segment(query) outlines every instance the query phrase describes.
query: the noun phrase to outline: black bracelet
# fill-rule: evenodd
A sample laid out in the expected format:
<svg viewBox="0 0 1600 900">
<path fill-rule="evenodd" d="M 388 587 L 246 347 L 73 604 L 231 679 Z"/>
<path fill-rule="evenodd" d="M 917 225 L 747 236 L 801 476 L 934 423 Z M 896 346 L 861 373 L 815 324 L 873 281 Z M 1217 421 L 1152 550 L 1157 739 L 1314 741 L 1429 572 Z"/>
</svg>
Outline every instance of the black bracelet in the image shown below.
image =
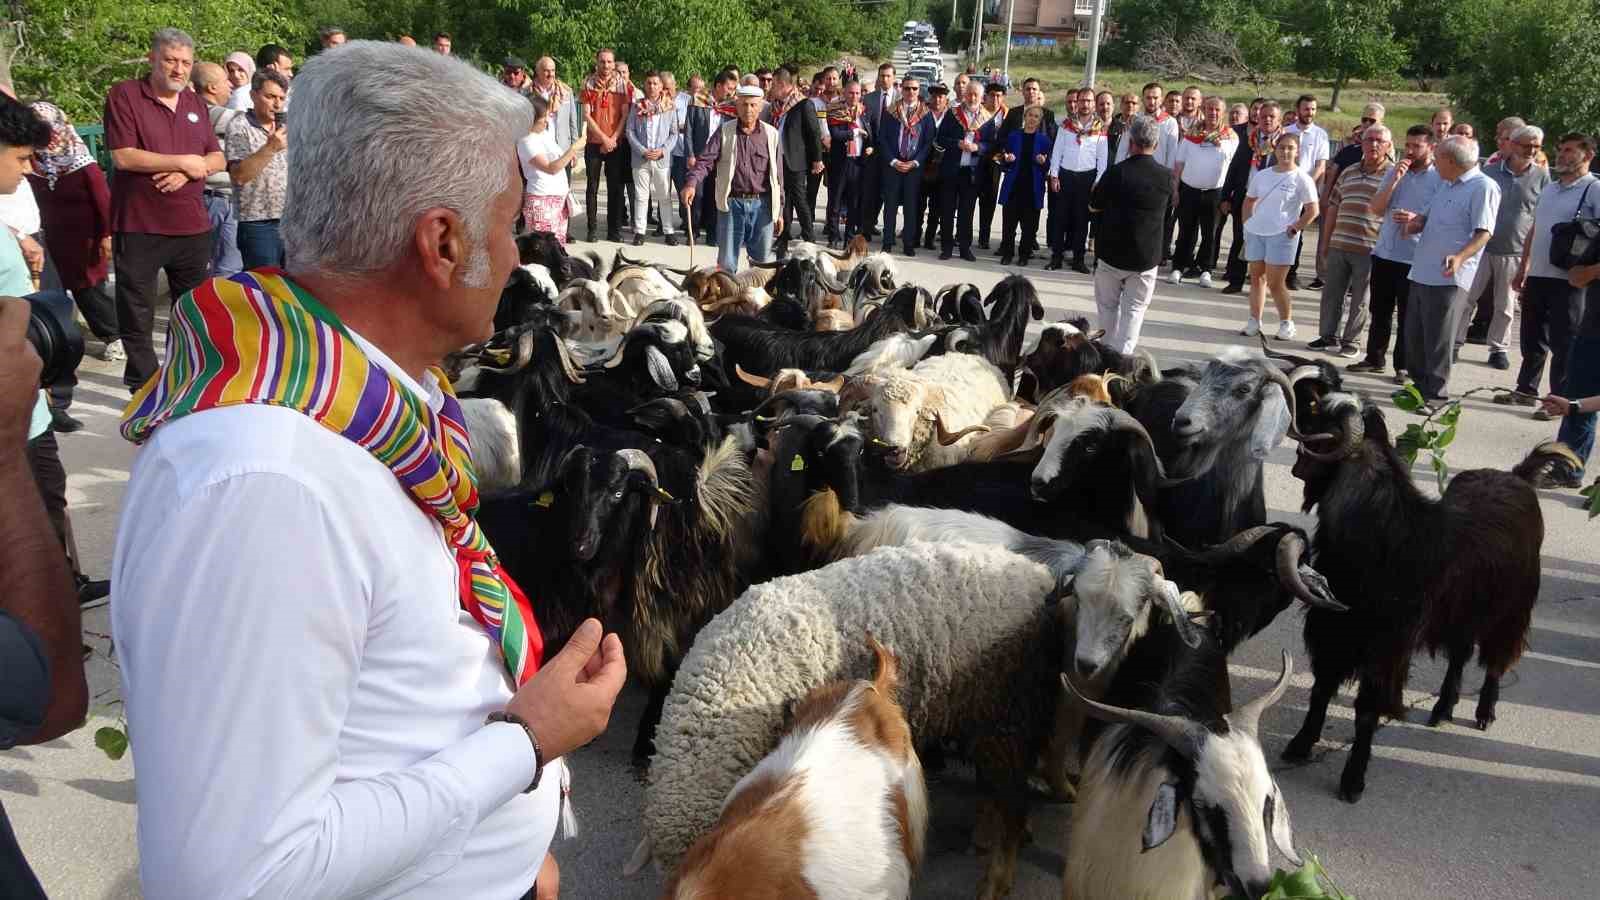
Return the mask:
<svg viewBox="0 0 1600 900">
<path fill-rule="evenodd" d="M 1581 401 L 1575 400 L 1570 400 L 1568 414 L 1575 417 L 1582 414 L 1581 405 Z"/>
<path fill-rule="evenodd" d="M 533 747 L 536 763 L 536 769 L 532 782 L 522 793 L 531 793 L 536 790 L 541 780 L 545 764 L 544 754 L 535 733 L 527 721 L 517 714 L 501 711 L 489 714 L 486 720 L 486 724 L 501 722 L 516 724 L 523 729 Z"/>
</svg>

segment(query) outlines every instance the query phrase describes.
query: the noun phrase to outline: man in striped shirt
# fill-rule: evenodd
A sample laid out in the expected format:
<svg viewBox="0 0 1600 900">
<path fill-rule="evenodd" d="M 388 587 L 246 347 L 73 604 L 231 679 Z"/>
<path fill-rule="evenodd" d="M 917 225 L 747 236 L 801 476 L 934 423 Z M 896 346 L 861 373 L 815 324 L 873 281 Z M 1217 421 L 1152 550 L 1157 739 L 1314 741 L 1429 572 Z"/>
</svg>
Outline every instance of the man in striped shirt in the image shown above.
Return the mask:
<svg viewBox="0 0 1600 900">
<path fill-rule="evenodd" d="M 1371 212 L 1370 203 L 1391 171 L 1392 137 L 1388 127 L 1373 124 L 1362 135 L 1362 156 L 1360 162 L 1341 172 L 1328 196 L 1333 211 L 1332 230 L 1323 260 L 1326 277 L 1322 292 L 1320 324 L 1321 335 L 1309 344 L 1309 349 L 1336 352 L 1343 358 L 1354 359 L 1360 355 L 1359 339 L 1367 323 L 1367 297 L 1372 268 L 1372 254 L 1382 226 L 1383 215 Z M 1345 303 L 1347 293 L 1350 299 L 1347 309 Z M 1345 325 L 1339 333 L 1341 319 Z"/>
</svg>

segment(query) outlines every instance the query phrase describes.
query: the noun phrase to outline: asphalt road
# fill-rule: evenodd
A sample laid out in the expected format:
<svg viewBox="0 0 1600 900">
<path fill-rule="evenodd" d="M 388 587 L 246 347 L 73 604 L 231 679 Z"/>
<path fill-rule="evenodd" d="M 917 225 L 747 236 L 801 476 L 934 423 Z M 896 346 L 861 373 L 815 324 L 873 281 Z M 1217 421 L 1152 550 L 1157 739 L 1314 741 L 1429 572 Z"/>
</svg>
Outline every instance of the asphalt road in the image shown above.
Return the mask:
<svg viewBox="0 0 1600 900">
<path fill-rule="evenodd" d="M 1546 528 L 1542 590 L 1527 655 L 1504 684 L 1498 722 L 1486 734 L 1460 723 L 1432 730 L 1421 725 L 1443 673 L 1443 663 L 1418 659 L 1408 693 L 1413 722 L 1393 722 L 1379 732 L 1365 800 L 1351 807 L 1334 796 L 1353 730 L 1349 693 L 1337 699 L 1312 763 L 1276 769 L 1294 819 L 1297 846 L 1320 856 L 1346 890 L 1371 898 L 1594 898 L 1600 868 L 1600 575 L 1600 522 L 1587 523 L 1573 492 L 1540 493 Z M 89 639 L 103 651 L 88 665 L 98 713 L 85 728 L 47 745 L 0 753 L 0 795 L 22 844 L 52 897 L 70 900 L 138 897 L 134 826 L 137 787 L 130 759 L 111 762 L 92 746 L 93 729 L 115 713 L 116 676 L 99 637 Z M 643 694 L 630 687 L 614 715 L 611 732 L 575 757 L 575 801 L 583 834 L 556 847 L 567 898 L 653 897 L 662 883 L 653 874 L 622 880 L 621 869 L 639 837 L 640 777 L 627 758 Z M 89 426 L 62 439 L 77 539 L 88 572 L 105 573 L 133 449 L 115 434 L 115 417 L 126 398 L 117 367 L 86 359 L 75 411 Z M 1141 342 L 1162 361 L 1205 357 L 1223 346 L 1248 343 L 1236 333 L 1244 318 L 1242 299 L 1162 281 Z M 916 897 L 970 897 L 984 861 L 967 850 L 974 793 L 969 771 L 954 766 L 933 789 L 933 830 Z M 1302 662 L 1288 695 L 1263 718 L 1261 738 L 1271 761 L 1299 725 L 1311 679 L 1304 672 L 1300 613 L 1290 612 L 1239 651 L 1233 665 L 1236 696 L 1249 696 L 1268 688 L 1282 647 Z M 1466 401 L 1459 438 L 1447 454 L 1453 467 L 1509 467 L 1554 428 L 1475 397 Z M 1068 807 L 1044 806 L 1032 818 L 1034 843 L 1022 854 L 1015 897 L 1057 898 Z M 969 280 L 986 289 L 1005 274 L 987 253 L 976 264 L 940 263 L 927 251 L 901 262 L 909 278 L 928 287 Z M 1068 314 L 1094 314 L 1088 277 L 1029 269 L 1053 320 Z M 1271 516 L 1299 522 L 1300 484 L 1290 475 L 1291 451 L 1282 446 L 1265 467 Z M 1485 347 L 1468 346 L 1451 387 L 1509 386 L 1509 379 L 1485 366 Z M 1284 346 L 1300 351 L 1316 333 L 1317 295 L 1305 290 L 1295 295 L 1301 340 Z M 684 264 L 690 251 L 653 241 L 629 253 Z M 1351 376 L 1348 386 L 1384 399 L 1392 386 L 1372 376 Z M 86 615 L 85 630 L 102 635 L 109 629 L 104 608 Z M 1479 676 L 1473 668 L 1460 709 L 1470 711 Z M 1393 428 L 1409 419 L 1383 400 Z M 712 254 L 699 246 L 694 259 L 705 264 Z M 1431 474 L 1418 468 L 1419 484 L 1432 485 Z"/>
</svg>

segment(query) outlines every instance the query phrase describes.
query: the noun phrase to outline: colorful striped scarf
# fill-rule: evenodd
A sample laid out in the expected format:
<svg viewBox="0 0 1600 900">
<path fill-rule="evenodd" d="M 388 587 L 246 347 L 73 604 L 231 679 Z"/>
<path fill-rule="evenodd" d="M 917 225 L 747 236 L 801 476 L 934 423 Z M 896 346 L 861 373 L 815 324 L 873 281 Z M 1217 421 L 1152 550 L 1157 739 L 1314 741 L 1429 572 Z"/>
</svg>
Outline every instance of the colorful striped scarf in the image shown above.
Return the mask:
<svg viewBox="0 0 1600 900">
<path fill-rule="evenodd" d="M 439 522 L 457 563 L 459 603 L 497 643 L 514 686 L 525 684 L 542 662 L 543 640 L 527 598 L 507 574 L 473 516 L 478 504 L 477 479 L 462 410 L 441 370 L 431 370 L 445 396 L 438 412 L 367 357 L 334 314 L 278 270 L 261 269 L 209 281 L 173 303 L 166 366 L 137 392 L 122 416 L 123 437 L 141 445 L 163 424 L 194 412 L 244 404 L 263 404 L 293 409 L 360 446 L 390 469 L 420 508 Z"/>
</svg>

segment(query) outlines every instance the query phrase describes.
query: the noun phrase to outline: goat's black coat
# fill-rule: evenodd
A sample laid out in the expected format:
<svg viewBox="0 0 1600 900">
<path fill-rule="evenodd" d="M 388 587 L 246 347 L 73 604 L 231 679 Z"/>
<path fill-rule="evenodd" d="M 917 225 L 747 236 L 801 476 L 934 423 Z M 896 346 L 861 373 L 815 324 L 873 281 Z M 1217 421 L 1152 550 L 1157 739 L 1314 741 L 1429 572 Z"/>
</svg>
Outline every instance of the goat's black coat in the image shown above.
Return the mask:
<svg viewBox="0 0 1600 900">
<path fill-rule="evenodd" d="M 915 330 L 917 308 L 927 304 L 927 292 L 914 288 L 900 290 L 880 309 L 855 328 L 844 332 L 794 331 L 778 327 L 756 318 L 732 314 L 725 315 L 708 326 L 721 345 L 720 356 L 725 375 L 730 382 L 736 380 L 735 366 L 755 375 L 770 375 L 783 368 L 797 368 L 805 370 L 844 371 L 853 359 L 877 341 L 896 333 Z"/>
<path fill-rule="evenodd" d="M 1310 610 L 1303 631 L 1315 681 L 1305 723 L 1283 754 L 1289 759 L 1305 759 L 1321 733 L 1328 704 L 1343 682 L 1358 678 L 1356 742 L 1341 778 L 1340 796 L 1352 803 L 1363 793 L 1372 737 L 1380 716 L 1405 717 L 1403 694 L 1413 653 L 1446 651 L 1451 664 L 1430 724 L 1449 719 L 1458 697 L 1462 669 L 1475 648 L 1486 675 L 1476 712 L 1477 727 L 1486 728 L 1494 720 L 1499 677 L 1514 665 L 1523 651 L 1540 582 L 1540 556 L 1544 527 L 1536 493 L 1530 483 L 1538 469 L 1564 451 L 1538 447 L 1511 473 L 1485 469 L 1458 472 L 1438 501 L 1423 495 L 1412 482 L 1410 469 L 1393 448 L 1383 414 L 1369 402 L 1359 409 L 1365 437 L 1355 451 L 1334 463 L 1299 455 L 1294 473 L 1305 482 L 1305 508 L 1318 516 L 1313 558 L 1349 611 L 1341 614 Z M 1338 421 L 1327 415 L 1310 423 L 1314 431 L 1338 431 Z"/>
<path fill-rule="evenodd" d="M 1001 370 L 1009 387 L 1021 362 L 1021 350 L 1029 321 L 1043 319 L 1044 308 L 1032 283 L 1025 276 L 1011 275 L 1001 281 L 982 303 L 990 308 L 988 318 L 978 324 L 962 327 L 948 333 L 945 340 L 954 340 L 954 345 L 942 345 L 943 350 L 975 353 L 982 356 Z"/>
</svg>

